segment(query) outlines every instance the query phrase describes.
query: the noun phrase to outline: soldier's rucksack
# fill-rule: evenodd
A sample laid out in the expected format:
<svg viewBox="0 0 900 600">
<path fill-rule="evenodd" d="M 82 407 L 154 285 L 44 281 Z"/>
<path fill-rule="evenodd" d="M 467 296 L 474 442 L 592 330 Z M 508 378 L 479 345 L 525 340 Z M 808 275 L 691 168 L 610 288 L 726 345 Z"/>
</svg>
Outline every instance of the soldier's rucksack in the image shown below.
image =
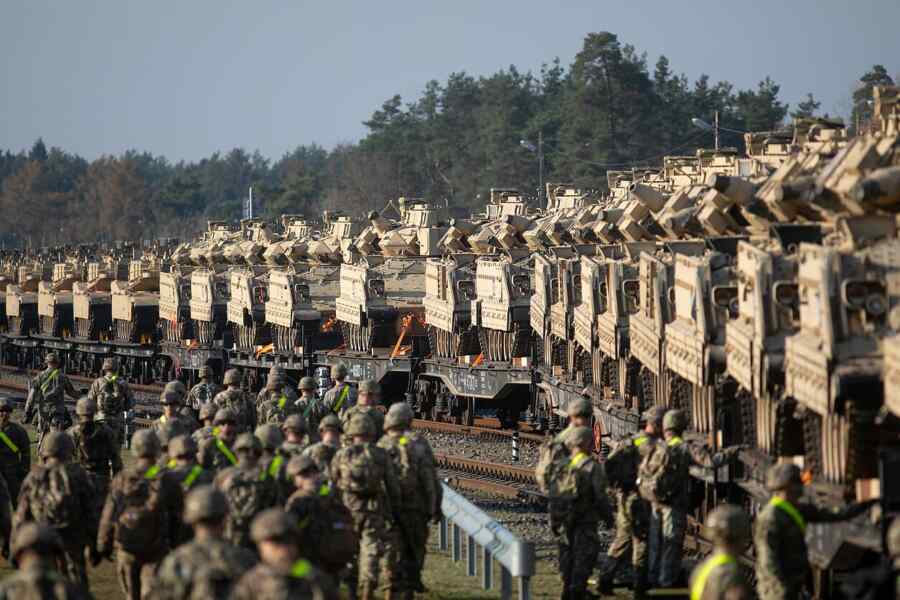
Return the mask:
<svg viewBox="0 0 900 600">
<path fill-rule="evenodd" d="M 567 462 L 569 457 L 565 445 L 551 438 L 544 441 L 539 448 L 539 455 L 535 471 L 536 478 L 540 491 L 549 497 L 552 488 L 555 484 L 555 480 L 558 472 Z"/>
<path fill-rule="evenodd" d="M 633 439 L 629 438 L 613 451 L 604 463 L 604 467 L 610 486 L 626 491 L 635 489 L 638 476 L 638 470 L 641 460 L 639 447 Z M 654 442 L 644 437 L 641 445 Z"/>
<path fill-rule="evenodd" d="M 115 525 L 115 540 L 121 549 L 139 558 L 156 558 L 165 552 L 168 536 L 166 512 L 160 497 L 161 477 L 159 473 L 152 474 L 132 470 L 123 473 L 121 482 L 122 506 Z"/>
<path fill-rule="evenodd" d="M 323 563 L 331 567 L 340 567 L 350 562 L 358 550 L 359 541 L 350 512 L 343 503 L 333 498 L 329 498 L 320 503 L 322 513 L 312 520 L 315 524 L 315 536 L 319 541 L 319 556 Z"/>
<path fill-rule="evenodd" d="M 273 505 L 274 501 L 271 482 L 267 479 L 262 479 L 252 470 L 251 472 L 237 472 L 227 479 L 223 491 L 228 502 L 230 523 L 237 529 L 242 530 L 248 529 L 253 518 L 261 511 Z"/>
<path fill-rule="evenodd" d="M 114 413 L 118 411 L 121 404 L 120 400 L 119 387 L 116 381 L 104 378 L 103 383 L 97 397 L 97 406 L 100 412 L 104 413 L 107 417 L 111 417 Z"/>
<path fill-rule="evenodd" d="M 340 476 L 340 484 L 343 489 L 359 496 L 376 496 L 380 490 L 381 481 L 378 470 L 374 468 L 375 462 L 371 448 L 366 445 L 355 445 L 345 451 L 343 459 L 339 462 L 338 469 Z"/>
<path fill-rule="evenodd" d="M 562 524 L 571 518 L 577 515 L 575 504 L 579 494 L 579 482 L 578 467 L 588 458 L 585 454 L 583 459 L 576 461 L 571 457 L 565 457 L 556 463 L 553 478 L 550 482 L 547 493 L 548 499 L 548 510 L 552 523 Z"/>
<path fill-rule="evenodd" d="M 59 529 L 63 529 L 83 519 L 83 515 L 77 501 L 77 497 L 74 492 L 69 471 L 65 465 L 56 465 L 51 467 L 36 466 L 30 476 L 33 483 L 28 490 L 29 505 L 35 521 L 47 524 Z"/>
<path fill-rule="evenodd" d="M 678 482 L 678 470 L 674 458 L 674 449 L 663 441 L 645 445 L 642 449 L 643 457 L 638 469 L 638 489 L 641 497 L 652 502 L 667 503 L 674 495 L 675 490 L 680 486 L 689 485 L 686 481 Z"/>
<path fill-rule="evenodd" d="M 242 573 L 234 571 L 234 567 L 220 549 L 213 551 L 202 564 L 194 565 L 195 569 L 191 575 L 191 588 L 189 596 L 181 596 L 196 600 L 205 600 L 215 598 L 227 598 L 230 594 L 232 588 Z"/>
</svg>

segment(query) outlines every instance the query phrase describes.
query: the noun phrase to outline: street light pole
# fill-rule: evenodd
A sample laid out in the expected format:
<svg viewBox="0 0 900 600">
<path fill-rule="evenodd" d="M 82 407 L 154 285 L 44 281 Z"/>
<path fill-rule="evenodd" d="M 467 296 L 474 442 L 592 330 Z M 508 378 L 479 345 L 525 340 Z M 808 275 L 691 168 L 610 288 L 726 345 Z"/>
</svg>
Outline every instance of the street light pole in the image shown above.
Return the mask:
<svg viewBox="0 0 900 600">
<path fill-rule="evenodd" d="M 543 172 L 544 164 L 543 143 L 542 132 L 539 130 L 538 143 L 539 174 L 539 197 L 542 201 L 544 198 Z"/>
<path fill-rule="evenodd" d="M 716 109 L 714 117 L 714 129 L 715 147 L 715 151 L 718 152 L 719 148 L 719 111 Z"/>
</svg>

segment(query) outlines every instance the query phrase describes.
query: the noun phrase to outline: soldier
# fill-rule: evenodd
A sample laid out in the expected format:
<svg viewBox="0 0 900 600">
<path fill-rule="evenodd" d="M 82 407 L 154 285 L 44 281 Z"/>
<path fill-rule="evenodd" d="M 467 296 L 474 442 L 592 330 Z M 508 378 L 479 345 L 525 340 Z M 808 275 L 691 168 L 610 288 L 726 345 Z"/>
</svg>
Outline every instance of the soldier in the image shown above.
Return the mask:
<svg viewBox="0 0 900 600">
<path fill-rule="evenodd" d="M 239 432 L 252 432 L 257 424 L 257 412 L 251 401 L 241 387 L 242 376 L 240 371 L 236 369 L 229 369 L 225 374 L 224 378 L 225 390 L 221 392 L 214 398 L 214 402 L 221 408 L 229 408 L 235 413 Z"/>
<path fill-rule="evenodd" d="M 266 385 L 259 393 L 257 400 L 257 411 L 260 422 L 282 424 L 288 415 L 299 413 L 296 394 L 286 383 L 286 377 L 283 371 L 273 367 L 269 373 Z"/>
<path fill-rule="evenodd" d="M 213 437 L 215 427 L 214 422 L 216 413 L 219 409 L 218 405 L 214 401 L 209 403 L 202 405 L 199 411 L 199 416 L 201 423 L 201 427 L 190 435 L 199 446 L 205 439 Z"/>
<path fill-rule="evenodd" d="M 211 486 L 198 486 L 186 496 L 183 520 L 193 527 L 193 540 L 180 546 L 168 555 L 161 564 L 149 596 L 154 600 L 189 600 L 193 598 L 227 598 L 237 580 L 256 564 L 256 558 L 252 551 L 231 545 L 223 537 L 228 504 L 223 494 Z"/>
<path fill-rule="evenodd" d="M 226 523 L 225 538 L 234 545 L 252 549 L 253 545 L 250 535 L 250 526 L 254 517 L 262 511 L 275 505 L 278 501 L 276 482 L 268 476 L 265 470 L 261 470 L 259 462 L 262 452 L 261 442 L 252 434 L 245 433 L 239 435 L 234 444 L 234 452 L 238 458 L 238 464 L 218 473 L 215 479 L 215 487 L 225 495 L 229 508 Z"/>
<path fill-rule="evenodd" d="M 35 466 L 23 482 L 14 520 L 16 529 L 29 522 L 37 522 L 54 528 L 64 542 L 60 568 L 70 580 L 80 583 L 87 589 L 88 583 L 85 559 L 85 549 L 89 550 L 92 562 L 99 560 L 96 544 L 97 520 L 95 491 L 89 476 L 81 466 L 70 462 L 74 448 L 72 440 L 66 433 L 50 432 L 46 436 L 40 449 L 43 464 Z"/>
<path fill-rule="evenodd" d="M 73 441 L 75 461 L 83 467 L 90 476 L 96 493 L 96 514 L 99 514 L 108 491 L 111 478 L 122 469 L 122 462 L 115 434 L 105 425 L 94 420 L 97 410 L 95 402 L 86 396 L 78 400 L 76 407 L 77 424 L 69 429 L 68 433 Z"/>
<path fill-rule="evenodd" d="M 27 475 L 31 465 L 31 444 L 27 433 L 23 427 L 12 421 L 12 415 L 14 408 L 13 402 L 8 398 L 4 397 L 0 399 L 0 474 L 6 480 L 14 506 L 17 501 L 22 482 Z"/>
<path fill-rule="evenodd" d="M 333 387 L 326 392 L 323 401 L 324 410 L 340 416 L 344 410 L 355 404 L 356 400 L 356 394 L 354 389 L 345 380 L 348 374 L 346 366 L 342 364 L 338 364 L 331 367 L 331 377 L 334 382 Z"/>
<path fill-rule="evenodd" d="M 644 430 L 621 442 L 610 455 L 604 465 L 608 480 L 615 493 L 616 501 L 616 535 L 608 550 L 608 561 L 601 575 L 600 588 L 602 593 L 610 595 L 616 573 L 626 561 L 630 550 L 635 598 L 643 597 L 648 587 L 648 551 L 647 544 L 650 516 L 650 504 L 639 495 L 636 482 L 638 469 L 642 459 L 641 448 L 648 444 L 656 443 L 660 438 L 665 410 L 660 407 L 653 407 L 643 413 Z"/>
<path fill-rule="evenodd" d="M 59 357 L 55 352 L 49 352 L 45 359 L 47 368 L 36 376 L 32 383 L 25 409 L 25 423 L 30 424 L 37 412 L 38 420 L 36 426 L 40 434 L 40 440 L 51 428 L 52 415 L 58 412 L 65 412 L 64 401 L 65 394 L 76 399 L 78 394 L 65 374 L 61 371 Z M 65 423 L 64 428 L 70 425 Z"/>
<path fill-rule="evenodd" d="M 384 424 L 384 414 L 379 406 L 380 389 L 380 385 L 376 382 L 372 380 L 364 380 L 359 383 L 358 397 L 356 403 L 342 412 L 341 417 L 342 423 L 345 430 L 352 419 L 358 415 L 367 415 L 371 420 L 375 427 L 375 440 L 380 439 L 383 434 Z"/>
<path fill-rule="evenodd" d="M 279 504 L 288 498 L 293 491 L 293 486 L 287 477 L 285 468 L 287 459 L 280 450 L 283 446 L 284 438 L 281 430 L 276 424 L 270 423 L 256 427 L 255 436 L 260 440 L 262 447 L 262 455 L 260 459 L 260 464 L 267 476 L 276 482 Z"/>
<path fill-rule="evenodd" d="M 15 600 L 27 598 L 52 598 L 56 600 L 87 600 L 92 597 L 81 584 L 64 578 L 57 569 L 56 558 L 63 550 L 62 540 L 55 529 L 44 524 L 28 523 L 18 528 L 12 543 L 12 559 L 18 566 L 18 571 L 6 577 L 0 584 L 0 600 Z"/>
<path fill-rule="evenodd" d="M 170 423 L 177 424 L 174 428 L 178 434 L 190 434 L 199 428 L 199 425 L 189 416 L 184 415 L 182 411 L 182 396 L 173 390 L 164 390 L 160 396 L 160 403 L 162 407 L 163 413 L 153 424 L 153 428 L 158 434 L 163 425 Z"/>
<path fill-rule="evenodd" d="M 204 468 L 216 472 L 237 464 L 237 458 L 231 448 L 236 438 L 238 429 L 236 413 L 230 408 L 222 408 L 217 411 L 214 421 L 215 426 L 214 435 L 204 440 L 199 444 L 198 461 Z"/>
<path fill-rule="evenodd" d="M 113 480 L 104 506 L 97 538 L 97 546 L 100 554 L 110 560 L 114 548 L 117 574 L 124 594 L 130 600 L 139 600 L 148 595 L 158 563 L 168 553 L 181 526 L 180 520 L 183 497 L 177 481 L 164 469 L 158 465 L 161 450 L 157 436 L 149 429 L 136 431 L 132 438 L 131 449 L 135 462 L 117 474 Z"/>
<path fill-rule="evenodd" d="M 288 598 L 299 600 L 337 600 L 337 595 L 329 579 L 307 560 L 301 558 L 297 544 L 297 526 L 294 520 L 278 507 L 263 512 L 255 518 L 252 524 L 251 535 L 257 547 L 261 562 L 242 577 L 236 585 L 231 596 L 232 600 L 280 600 Z"/>
<path fill-rule="evenodd" d="M 756 517 L 754 540 L 757 554 L 756 571 L 758 585 L 757 592 L 761 600 L 795 600 L 800 598 L 809 565 L 805 534 L 807 522 L 839 522 L 854 518 L 879 501 L 875 500 L 850 505 L 842 510 L 834 512 L 820 509 L 811 504 L 800 502 L 803 494 L 803 485 L 799 468 L 792 464 L 779 464 L 770 468 L 766 475 L 766 487 L 774 495 Z"/>
<path fill-rule="evenodd" d="M 389 556 L 387 525 L 389 519 L 396 520 L 401 502 L 399 484 L 393 464 L 386 451 L 374 444 L 375 427 L 370 418 L 361 414 L 351 420 L 346 430 L 351 439 L 351 445 L 340 450 L 332 460 L 330 481 L 339 489 L 343 502 L 353 515 L 354 524 L 359 540 L 359 559 L 352 564 L 357 569 L 361 588 L 360 600 L 371 600 L 378 586 L 380 557 Z M 355 591 L 356 573 L 350 572 L 350 589 Z M 391 571 L 394 565 L 381 565 Z"/>
<path fill-rule="evenodd" d="M 199 369 L 198 374 L 200 381 L 191 388 L 188 394 L 187 405 L 193 412 L 196 419 L 202 406 L 211 403 L 218 393 L 222 391 L 222 387 L 215 383 L 213 379 L 213 369 L 206 364 Z"/>
<path fill-rule="evenodd" d="M 321 420 L 328 412 L 325 408 L 323 401 L 316 397 L 316 382 L 312 377 L 304 376 L 299 383 L 300 397 L 297 402 L 300 413 L 304 418 L 310 438 L 310 442 L 315 442 L 318 425 Z"/>
<path fill-rule="evenodd" d="M 690 578 L 690 600 L 748 600 L 753 598 L 752 588 L 743 576 L 738 559 L 750 540 L 750 520 L 741 508 L 733 505 L 725 504 L 717 507 L 708 515 L 705 526 L 707 538 L 713 542 L 713 553 L 695 568 Z"/>
<path fill-rule="evenodd" d="M 441 514 L 441 492 L 433 452 L 427 440 L 409 431 L 414 415 L 409 405 L 404 402 L 392 404 L 385 420 L 386 435 L 377 443 L 391 456 L 401 489 L 401 504 L 398 511 L 404 517 L 395 523 L 393 548 L 397 554 L 397 560 L 388 559 L 388 564 L 396 565 L 392 575 L 391 590 L 400 593 L 405 600 L 411 600 L 416 591 L 426 591 L 420 577 L 424 566 L 430 521 L 439 522 Z"/>
<path fill-rule="evenodd" d="M 645 457 L 641 468 L 646 470 L 640 474 L 642 495 L 652 503 L 650 530 L 650 577 L 654 578 L 658 574 L 657 582 L 660 587 L 675 587 L 681 575 L 681 565 L 684 538 L 690 501 L 690 466 L 695 465 L 710 468 L 718 468 L 735 458 L 741 446 L 732 446 L 712 455 L 707 447 L 685 442 L 681 437 L 687 425 L 687 418 L 682 410 L 674 409 L 665 413 L 663 420 L 664 441 L 649 447 L 652 451 L 644 451 Z M 655 468 L 664 455 L 668 455 L 661 470 Z M 648 488 L 659 487 L 659 493 L 644 493 Z M 655 472 L 659 476 L 648 476 L 647 472 Z"/>
<path fill-rule="evenodd" d="M 563 599 L 568 600 L 581 600 L 587 597 L 587 581 L 594 567 L 599 549 L 598 527 L 599 521 L 610 522 L 611 514 L 607 496 L 607 482 L 602 466 L 593 459 L 590 453 L 593 437 L 593 431 L 586 427 L 577 427 L 570 430 L 564 442 L 570 453 L 569 463 L 557 473 L 556 489 L 560 494 L 555 501 L 552 497 L 551 502 L 559 502 L 558 498 L 565 498 L 567 508 L 564 519 L 555 517 L 552 527 L 559 540 L 559 562 L 563 584 Z"/>
<path fill-rule="evenodd" d="M 590 427 L 593 414 L 593 406 L 588 398 L 581 397 L 573 400 L 567 404 L 566 409 L 568 419 L 568 423 L 566 428 L 555 436 L 555 442 L 564 446 L 564 441 L 569 431 L 577 427 Z"/>
<path fill-rule="evenodd" d="M 154 425 L 153 430 L 155 432 L 160 443 L 161 450 L 160 463 L 161 466 L 167 466 L 169 459 L 168 454 L 168 450 L 170 442 L 177 437 L 190 435 L 185 429 L 180 418 L 169 420 L 161 424 L 158 422 Z"/>
<path fill-rule="evenodd" d="M 126 382 L 117 375 L 118 365 L 115 357 L 106 357 L 102 364 L 103 374 L 92 382 L 87 396 L 96 403 L 98 413 L 96 419 L 106 425 L 114 433 L 116 445 L 121 446 L 125 438 L 125 414 L 133 409 L 134 401 L 132 393 Z"/>
<path fill-rule="evenodd" d="M 319 429 L 320 441 L 310 446 L 304 450 L 302 455 L 312 457 L 324 479 L 330 481 L 331 463 L 336 454 L 341 448 L 341 434 L 342 430 L 339 418 L 333 414 L 329 414 L 322 419 L 319 425 Z"/>
<path fill-rule="evenodd" d="M 307 429 L 307 423 L 301 414 L 291 414 L 287 418 L 282 426 L 285 439 L 282 445 L 282 454 L 289 456 L 300 455 L 308 446 L 306 437 Z"/>
<path fill-rule="evenodd" d="M 174 479 L 180 482 L 184 494 L 194 488 L 213 483 L 214 478 L 213 473 L 199 465 L 197 461 L 197 445 L 190 436 L 183 435 L 174 437 L 169 443 L 167 467 Z"/>
</svg>

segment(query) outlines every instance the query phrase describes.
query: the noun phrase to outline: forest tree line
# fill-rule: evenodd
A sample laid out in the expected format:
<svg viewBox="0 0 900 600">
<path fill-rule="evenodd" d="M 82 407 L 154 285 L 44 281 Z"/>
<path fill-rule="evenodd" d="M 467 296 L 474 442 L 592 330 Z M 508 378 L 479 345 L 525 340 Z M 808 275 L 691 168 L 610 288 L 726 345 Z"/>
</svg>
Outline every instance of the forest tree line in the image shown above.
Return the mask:
<svg viewBox="0 0 900 600">
<path fill-rule="evenodd" d="M 368 133 L 357 143 L 339 145 L 329 151 L 315 144 L 301 145 L 276 161 L 240 147 L 193 162 L 176 162 L 138 150 L 90 161 L 39 140 L 27 151 L 0 153 L 0 244 L 46 244 L 168 236 L 189 237 L 201 230 L 208 219 L 240 219 L 248 188 L 253 186 L 257 213 L 271 218 L 283 213 L 318 215 L 323 209 L 352 210 L 379 208 L 390 198 L 410 196 L 467 208 L 482 204 L 490 187 L 515 187 L 534 194 L 538 186 L 537 140 L 543 140 L 544 180 L 571 181 L 591 189 L 604 186 L 606 170 L 658 164 L 665 154 L 691 153 L 695 147 L 712 145 L 712 135 L 691 125 L 692 116 L 710 121 L 717 110 L 724 128 L 755 131 L 774 130 L 793 117 L 819 114 L 820 104 L 811 93 L 794 108 L 781 101 L 779 85 L 766 76 L 754 89 L 739 90 L 727 81 L 714 82 L 704 74 L 692 82 L 674 69 L 663 55 L 651 67 L 646 55 L 609 32 L 587 34 L 582 48 L 567 68 L 557 59 L 543 65 L 538 73 L 523 72 L 513 66 L 479 78 L 463 72 L 452 73 L 445 82 L 429 81 L 419 97 L 408 103 L 398 95 L 388 98 L 364 123 Z M 894 84 L 884 67 L 876 64 L 855 83 L 851 124 L 867 121 L 872 85 Z M 723 132 L 721 144 L 741 147 L 742 136 Z"/>
</svg>

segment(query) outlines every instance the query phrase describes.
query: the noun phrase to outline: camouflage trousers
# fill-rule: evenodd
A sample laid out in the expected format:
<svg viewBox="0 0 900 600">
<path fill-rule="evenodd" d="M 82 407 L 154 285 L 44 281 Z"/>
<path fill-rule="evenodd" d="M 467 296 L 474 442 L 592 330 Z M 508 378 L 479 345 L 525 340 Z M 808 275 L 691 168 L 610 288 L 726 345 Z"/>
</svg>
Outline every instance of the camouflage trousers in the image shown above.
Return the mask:
<svg viewBox="0 0 900 600">
<path fill-rule="evenodd" d="M 358 560 L 352 563 L 348 575 L 348 588 L 355 590 L 358 583 L 365 588 L 373 591 L 377 589 L 380 578 L 386 583 L 391 581 L 392 573 L 395 568 L 393 542 L 390 536 L 384 515 L 376 512 L 355 512 L 353 516 L 354 526 L 359 539 Z"/>
<path fill-rule="evenodd" d="M 10 496 L 11 503 L 13 510 L 17 505 L 18 497 L 24 478 L 20 476 L 18 470 L 5 470 L 0 473 L 6 481 Z"/>
<path fill-rule="evenodd" d="M 226 519 L 224 538 L 230 543 L 235 546 L 247 549 L 255 553 L 257 549 L 250 536 L 249 524 L 242 525 L 233 521 L 232 519 Z"/>
<path fill-rule="evenodd" d="M 89 472 L 89 476 L 93 484 L 95 493 L 95 514 L 100 515 L 102 512 L 109 489 L 110 481 L 110 477 L 107 475 L 103 475 L 91 472 Z"/>
<path fill-rule="evenodd" d="M 595 568 L 600 547 L 600 542 L 597 529 L 597 523 L 587 522 L 564 527 L 558 538 L 559 565 L 565 598 L 582 598 L 586 592 L 588 579 Z"/>
<path fill-rule="evenodd" d="M 424 567 L 429 527 L 428 517 L 420 511 L 403 511 L 404 521 L 402 525 L 395 523 L 390 530 L 391 541 L 388 551 L 390 555 L 382 558 L 382 573 L 386 573 L 391 590 L 396 591 L 415 591 L 421 585 L 421 573 Z"/>
<path fill-rule="evenodd" d="M 81 540 L 74 541 L 71 536 L 65 536 L 65 531 L 61 532 L 63 543 L 63 551 L 57 560 L 59 572 L 65 576 L 69 580 L 82 584 L 87 590 L 88 584 L 87 567 L 84 552 L 87 545 Z"/>
<path fill-rule="evenodd" d="M 116 447 L 122 447 L 126 442 L 125 438 L 126 434 L 125 429 L 125 423 L 123 419 L 110 419 L 108 418 L 101 421 L 100 422 L 110 429 L 113 434 L 113 439 Z"/>
<path fill-rule="evenodd" d="M 795 581 L 785 581 L 766 574 L 762 574 L 757 571 L 757 595 L 760 600 L 800 600 L 803 586 L 803 580 Z"/>
<path fill-rule="evenodd" d="M 120 585 L 127 600 L 141 600 L 148 597 L 150 591 L 156 576 L 156 572 L 159 562 L 145 562 L 119 548 L 116 552 L 116 569 Z"/>
<path fill-rule="evenodd" d="M 648 564 L 648 537 L 650 522 L 650 504 L 635 491 L 627 492 L 617 491 L 616 532 L 615 537 L 608 550 L 608 560 L 601 577 L 610 584 L 630 556 L 634 574 L 633 587 L 635 591 L 647 590 Z"/>
<path fill-rule="evenodd" d="M 678 582 L 680 575 L 684 540 L 687 523 L 687 512 L 677 507 L 656 504 L 652 509 L 650 525 L 650 553 L 649 576 L 660 587 L 674 587 Z"/>
</svg>

